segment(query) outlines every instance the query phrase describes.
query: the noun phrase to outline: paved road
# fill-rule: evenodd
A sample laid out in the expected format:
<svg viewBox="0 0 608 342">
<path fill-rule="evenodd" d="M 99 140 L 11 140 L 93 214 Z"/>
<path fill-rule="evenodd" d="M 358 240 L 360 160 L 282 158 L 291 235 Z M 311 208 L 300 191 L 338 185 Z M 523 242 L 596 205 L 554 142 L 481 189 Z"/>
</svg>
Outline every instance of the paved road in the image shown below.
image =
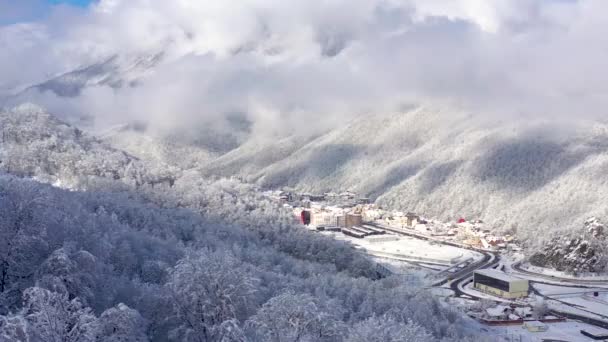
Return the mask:
<svg viewBox="0 0 608 342">
<path fill-rule="evenodd" d="M 437 242 L 437 243 L 470 250 L 483 254 L 482 260 L 470 264 L 466 267 L 454 273 L 449 274 L 449 276 L 432 284 L 432 286 L 438 287 L 450 282 L 450 286 L 455 293 L 459 295 L 464 294 L 458 288 L 458 283 L 463 281 L 472 276 L 473 272 L 478 269 L 489 268 L 497 264 L 498 262 L 498 254 L 494 252 L 491 252 L 474 248 L 453 242 L 437 239 L 404 229 L 395 228 L 379 224 L 372 223 L 371 226 L 381 229 L 399 234 L 413 237 L 424 240 Z"/>
<path fill-rule="evenodd" d="M 539 278 L 550 280 L 557 282 L 569 283 L 579 285 L 583 284 L 586 285 L 608 285 L 608 280 L 591 280 L 566 278 L 553 276 L 548 275 L 539 273 L 532 272 L 521 268 L 521 261 L 515 263 L 510 266 L 518 272 L 523 274 L 533 276 Z M 559 285 L 554 283 L 553 285 Z"/>
</svg>

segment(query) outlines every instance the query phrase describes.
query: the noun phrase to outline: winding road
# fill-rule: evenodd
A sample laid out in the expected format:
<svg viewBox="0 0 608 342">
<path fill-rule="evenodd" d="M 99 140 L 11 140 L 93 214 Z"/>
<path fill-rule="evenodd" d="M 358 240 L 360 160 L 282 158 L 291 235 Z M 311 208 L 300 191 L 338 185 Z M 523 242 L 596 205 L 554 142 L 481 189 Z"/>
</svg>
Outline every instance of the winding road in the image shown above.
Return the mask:
<svg viewBox="0 0 608 342">
<path fill-rule="evenodd" d="M 466 246 L 460 244 L 433 238 L 415 232 L 374 223 L 369 225 L 397 234 L 409 236 L 428 241 L 434 241 L 438 243 L 475 251 L 479 253 L 483 254 L 483 258 L 476 262 L 471 263 L 461 270 L 451 274 L 447 277 L 432 284 L 433 287 L 440 287 L 447 283 L 456 296 L 461 296 L 465 295 L 474 300 L 479 300 L 485 297 L 463 292 L 462 289 L 468 282 L 472 281 L 472 277 L 475 270 L 495 267 L 500 264 L 500 254 L 497 252 L 493 252 Z M 547 282 L 529 279 L 530 284 L 542 284 L 558 286 L 562 283 L 574 284 L 567 286 L 578 288 L 593 288 L 586 285 L 608 285 L 608 281 L 598 280 L 578 280 L 570 278 L 564 278 L 535 273 L 521 268 L 521 262 L 516 262 L 510 267 L 522 275 L 526 275 L 551 281 Z M 608 321 L 593 318 L 561 310 L 551 309 L 550 313 L 554 315 L 583 322 L 601 328 L 608 329 Z M 538 296 L 548 300 L 556 300 L 540 292 L 531 285 L 531 291 Z M 575 305 L 565 302 L 557 300 L 562 304 L 578 309 Z M 608 316 L 606 316 L 588 311 L 588 312 L 608 319 Z"/>
</svg>

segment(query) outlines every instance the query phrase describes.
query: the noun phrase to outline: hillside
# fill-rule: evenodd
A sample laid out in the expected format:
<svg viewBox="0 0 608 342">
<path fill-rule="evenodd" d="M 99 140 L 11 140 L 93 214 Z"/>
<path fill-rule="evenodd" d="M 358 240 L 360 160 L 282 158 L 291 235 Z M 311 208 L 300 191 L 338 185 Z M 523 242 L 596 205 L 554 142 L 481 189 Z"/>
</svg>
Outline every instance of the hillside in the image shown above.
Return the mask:
<svg viewBox="0 0 608 342">
<path fill-rule="evenodd" d="M 262 143 L 258 140 L 252 140 L 201 168 L 204 173 L 220 175 L 232 174 L 249 179 L 269 188 L 289 186 L 311 191 L 351 190 L 376 198 L 379 204 L 415 211 L 444 219 L 460 217 L 479 218 L 501 229 L 518 231 L 522 239 L 535 236 L 539 231 L 554 233 L 581 229 L 584 220 L 592 216 L 605 217 L 608 213 L 608 204 L 603 200 L 608 194 L 608 184 L 604 175 L 608 167 L 608 126 L 597 123 L 583 123 L 569 127 L 558 122 L 499 122 L 490 118 L 484 119 L 448 110 L 436 110 L 422 107 L 400 114 L 372 115 L 360 118 L 328 133 L 309 140 L 282 139 Z"/>
<path fill-rule="evenodd" d="M 27 105 L 0 113 L 0 270 L 0 341 L 267 341 L 277 336 L 284 340 L 319 341 L 366 341 L 382 332 L 390 331 L 395 341 L 405 338 L 417 341 L 467 341 L 467 318 L 443 306 L 426 291 L 396 278 L 378 279 L 375 264 L 346 243 L 320 236 L 294 225 L 291 214 L 264 197 L 250 185 L 227 179 L 206 180 L 196 171 L 176 172 L 160 163 L 150 165 L 127 153 L 116 149 L 59 120 L 37 107 Z M 160 176 L 170 175 L 170 182 Z"/>
<path fill-rule="evenodd" d="M 108 181 L 119 181 L 123 184 L 137 186 L 145 184 L 172 183 L 175 179 L 177 170 L 160 163 L 153 164 L 147 163 L 134 156 L 114 148 L 86 134 L 77 128 L 61 121 L 46 112 L 42 108 L 32 105 L 23 105 L 10 110 L 0 110 L 0 171 L 24 177 L 32 177 L 50 183 L 56 183 L 69 188 L 85 188 L 104 185 Z"/>
</svg>

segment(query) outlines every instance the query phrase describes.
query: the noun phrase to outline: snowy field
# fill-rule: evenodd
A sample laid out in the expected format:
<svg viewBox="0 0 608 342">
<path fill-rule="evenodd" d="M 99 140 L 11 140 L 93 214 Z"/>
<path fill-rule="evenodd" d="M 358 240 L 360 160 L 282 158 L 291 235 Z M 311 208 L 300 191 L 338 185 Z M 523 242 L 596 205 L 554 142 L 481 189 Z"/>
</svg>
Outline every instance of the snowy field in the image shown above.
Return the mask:
<svg viewBox="0 0 608 342">
<path fill-rule="evenodd" d="M 549 328 L 544 332 L 530 332 L 521 325 L 501 327 L 493 327 L 481 325 L 481 329 L 488 335 L 495 336 L 497 341 L 539 342 L 549 340 L 553 340 L 575 342 L 588 342 L 593 340 L 581 334 L 579 330 L 586 329 L 593 329 L 593 326 L 583 323 L 572 321 L 566 321 L 568 322 L 552 323 L 547 324 Z"/>
<path fill-rule="evenodd" d="M 370 254 L 392 259 L 400 259 L 417 261 L 432 267 L 434 263 L 441 265 L 449 265 L 458 263 L 470 258 L 480 260 L 483 256 L 479 253 L 465 249 L 455 247 L 404 236 L 395 236 L 396 241 L 390 241 L 374 242 L 367 237 L 363 239 L 352 238 L 341 233 L 324 233 L 334 235 L 336 239 L 346 240 L 364 249 Z"/>
<path fill-rule="evenodd" d="M 577 314 L 595 318 L 608 319 L 608 302 L 605 301 L 608 296 L 605 292 L 598 292 L 602 296 L 594 299 L 593 294 L 594 290 L 601 291 L 606 291 L 606 289 L 594 289 L 580 288 L 561 286 L 557 286 L 542 284 L 533 284 L 533 287 L 542 294 L 552 299 L 549 303 L 552 306 L 557 307 L 561 310 L 567 310 Z M 567 305 L 575 305 L 577 308 L 570 307 Z"/>
</svg>

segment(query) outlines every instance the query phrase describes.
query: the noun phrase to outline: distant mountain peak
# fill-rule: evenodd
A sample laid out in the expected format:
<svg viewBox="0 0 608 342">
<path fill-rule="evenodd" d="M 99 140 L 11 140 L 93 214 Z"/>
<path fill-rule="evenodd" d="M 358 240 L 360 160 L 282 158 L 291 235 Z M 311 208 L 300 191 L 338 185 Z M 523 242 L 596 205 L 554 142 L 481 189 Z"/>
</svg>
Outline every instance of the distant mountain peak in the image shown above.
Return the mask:
<svg viewBox="0 0 608 342">
<path fill-rule="evenodd" d="M 164 59 L 165 55 L 164 51 L 155 53 L 138 55 L 123 55 L 115 54 L 92 64 L 69 71 L 37 84 L 28 87 L 17 96 L 22 96 L 33 90 L 41 92 L 51 92 L 60 97 L 75 97 L 81 94 L 84 89 L 91 86 L 108 86 L 112 88 L 120 88 L 126 86 L 136 86 L 139 80 L 143 78 L 149 73 Z"/>
</svg>

